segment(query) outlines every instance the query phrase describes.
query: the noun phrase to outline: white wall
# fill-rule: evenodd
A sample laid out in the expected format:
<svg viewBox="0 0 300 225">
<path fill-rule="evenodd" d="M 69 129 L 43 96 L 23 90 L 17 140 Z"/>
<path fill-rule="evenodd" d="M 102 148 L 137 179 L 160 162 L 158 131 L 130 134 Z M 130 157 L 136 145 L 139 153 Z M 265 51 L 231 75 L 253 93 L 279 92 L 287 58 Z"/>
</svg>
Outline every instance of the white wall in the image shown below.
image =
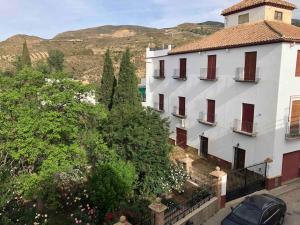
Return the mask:
<svg viewBox="0 0 300 225">
<path fill-rule="evenodd" d="M 275 162 L 273 166 L 274 176 L 281 174 L 282 170 L 282 163 L 283 154 L 300 150 L 300 140 L 287 140 L 285 137 L 287 121 L 288 121 L 290 110 L 290 102 L 291 96 L 296 96 L 300 97 L 300 77 L 295 76 L 297 53 L 297 51 L 300 50 L 300 44 L 293 45 L 295 44 L 284 43 L 282 46 L 282 61 L 280 73 L 281 74 L 279 83 L 278 102 L 277 112 L 276 119 L 276 131 L 274 151 L 274 158 Z"/>
<path fill-rule="evenodd" d="M 248 47 L 225 50 L 219 50 L 207 52 L 165 56 L 157 58 L 153 58 L 147 62 L 147 104 L 152 107 L 154 102 L 158 102 L 158 93 L 165 94 L 165 110 L 164 117 L 169 117 L 171 122 L 171 131 L 174 132 L 171 137 L 175 138 L 175 133 L 176 127 L 180 127 L 180 120 L 172 116 L 173 106 L 178 106 L 178 96 L 186 97 L 186 128 L 188 132 L 188 145 L 198 149 L 200 144 L 199 135 L 203 135 L 209 138 L 209 153 L 230 162 L 234 160 L 234 152 L 233 147 L 239 143 L 241 148 L 246 150 L 246 166 L 262 162 L 269 157 L 273 158 L 273 153 L 274 145 L 277 103 L 279 80 L 281 53 L 282 49 L 280 44 L 271 44 L 269 45 Z M 260 75 L 261 79 L 258 84 L 244 83 L 237 83 L 233 79 L 237 67 L 244 67 L 244 54 L 249 51 L 257 51 L 258 58 L 257 67 L 260 67 Z M 241 119 L 242 113 L 242 103 L 246 103 L 255 104 L 255 121 L 258 125 L 258 133 L 257 137 L 249 137 L 239 134 L 233 133 L 232 126 L 234 119 Z M 207 68 L 207 56 L 211 54 L 217 54 L 218 81 L 214 82 L 204 81 L 198 80 L 200 68 Z M 216 119 L 218 123 L 216 127 L 211 127 L 197 123 L 200 111 L 206 111 L 206 99 L 216 99 Z M 187 58 L 187 81 L 180 81 L 172 79 L 174 69 L 179 68 L 179 58 Z M 166 80 L 157 80 L 153 79 L 153 69 L 158 67 L 158 62 L 161 58 L 165 60 L 165 68 Z M 273 174 L 272 170 L 269 174 Z"/>
</svg>

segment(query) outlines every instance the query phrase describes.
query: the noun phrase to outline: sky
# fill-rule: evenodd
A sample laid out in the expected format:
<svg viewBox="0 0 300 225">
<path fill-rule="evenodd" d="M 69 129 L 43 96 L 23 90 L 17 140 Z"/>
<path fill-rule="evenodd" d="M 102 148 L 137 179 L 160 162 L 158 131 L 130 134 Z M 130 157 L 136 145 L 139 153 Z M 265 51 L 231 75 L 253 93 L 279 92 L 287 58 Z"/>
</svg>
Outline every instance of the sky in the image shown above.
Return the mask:
<svg viewBox="0 0 300 225">
<path fill-rule="evenodd" d="M 0 0 L 0 40 L 4 40 L 12 35 L 19 34 L 35 35 L 44 38 L 52 38 L 57 34 L 62 32 L 105 25 L 139 25 L 159 28 L 170 27 L 186 22 L 203 22 L 208 20 L 219 21 L 223 21 L 223 17 L 219 15 L 222 10 L 240 1 L 238 0 Z M 300 0 L 288 0 L 294 3 L 300 8 Z M 296 10 L 294 17 L 300 19 L 300 10 Z"/>
</svg>

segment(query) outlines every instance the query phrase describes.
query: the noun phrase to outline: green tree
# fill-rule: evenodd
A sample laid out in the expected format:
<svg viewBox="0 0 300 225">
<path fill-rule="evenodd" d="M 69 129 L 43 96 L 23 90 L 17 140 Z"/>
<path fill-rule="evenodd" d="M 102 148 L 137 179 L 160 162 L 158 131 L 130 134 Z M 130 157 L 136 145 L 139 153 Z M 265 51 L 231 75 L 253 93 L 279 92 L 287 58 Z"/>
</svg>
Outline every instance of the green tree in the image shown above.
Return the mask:
<svg viewBox="0 0 300 225">
<path fill-rule="evenodd" d="M 31 63 L 30 53 L 29 52 L 26 40 L 25 40 L 23 44 L 23 49 L 21 59 L 22 64 L 22 68 L 24 68 L 26 66 L 31 67 L 32 64 Z"/>
<path fill-rule="evenodd" d="M 101 126 L 106 117 L 105 109 L 98 105 L 94 105 L 83 101 L 84 96 L 92 89 L 66 77 L 63 73 L 56 73 L 47 76 L 30 68 L 26 67 L 14 76 L 0 76 L 0 92 L 0 121 L 2 125 L 0 129 L 1 136 L 0 149 L 0 207 L 13 197 L 13 192 L 30 201 L 42 201 L 46 206 L 56 208 L 58 194 L 64 190 L 70 190 L 75 186 L 83 183 L 88 177 L 88 168 L 91 164 L 91 157 L 101 160 L 109 158 L 102 155 L 108 151 L 99 132 Z"/>
<path fill-rule="evenodd" d="M 91 198 L 94 204 L 101 208 L 103 213 L 109 212 L 107 210 L 114 210 L 119 206 L 120 202 L 126 200 L 133 192 L 134 185 L 136 177 L 135 168 L 131 163 L 127 163 L 121 160 L 116 160 L 107 163 L 99 164 L 96 166 L 92 174 L 90 182 L 90 188 Z"/>
<path fill-rule="evenodd" d="M 110 110 L 111 110 L 113 104 L 113 100 L 114 92 L 116 84 L 116 77 L 115 79 L 113 64 L 110 56 L 110 52 L 111 51 L 107 50 L 104 57 L 104 63 L 102 76 L 101 80 L 101 84 L 100 86 L 98 96 L 99 94 L 99 102 L 103 104 L 105 106 Z"/>
<path fill-rule="evenodd" d="M 135 107 L 137 106 L 141 106 L 141 101 L 140 94 L 138 90 L 138 83 L 137 78 L 135 72 L 135 67 L 133 63 L 131 61 L 131 54 L 128 48 L 124 53 L 122 57 L 122 61 L 121 61 L 119 77 L 117 86 L 115 91 L 113 103 L 113 107 L 124 106 L 122 105 L 127 105 Z"/>
<path fill-rule="evenodd" d="M 48 64 L 51 71 L 54 72 L 59 72 L 63 71 L 64 67 L 64 53 L 61 51 L 56 49 L 54 50 L 50 50 L 48 54 L 49 54 L 48 60 Z"/>
<path fill-rule="evenodd" d="M 50 70 L 49 65 L 42 60 L 41 60 L 36 63 L 36 67 L 35 67 L 37 71 L 38 71 L 44 74 L 49 74 L 50 72 Z"/>
<path fill-rule="evenodd" d="M 169 154 L 171 149 L 168 142 L 169 134 L 169 125 L 167 120 L 161 119 L 159 114 L 149 109 L 146 110 L 138 107 L 127 106 L 115 109 L 112 110 L 107 123 L 105 133 L 105 139 L 110 147 L 116 150 L 117 154 L 124 160 L 131 161 L 135 167 L 138 175 L 138 183 L 137 190 L 143 195 L 147 195 L 164 193 L 168 187 L 164 184 L 169 176 L 170 165 Z"/>
</svg>

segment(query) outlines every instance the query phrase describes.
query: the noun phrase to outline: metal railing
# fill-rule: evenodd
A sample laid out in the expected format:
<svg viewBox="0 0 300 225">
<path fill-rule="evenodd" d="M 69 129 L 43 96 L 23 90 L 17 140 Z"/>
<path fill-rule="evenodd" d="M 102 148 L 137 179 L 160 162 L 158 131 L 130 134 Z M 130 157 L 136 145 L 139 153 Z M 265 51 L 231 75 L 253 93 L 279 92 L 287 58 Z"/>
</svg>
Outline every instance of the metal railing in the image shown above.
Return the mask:
<svg viewBox="0 0 300 225">
<path fill-rule="evenodd" d="M 173 79 L 182 80 L 186 80 L 187 79 L 186 74 L 180 74 L 180 70 L 178 69 L 174 69 L 173 76 L 172 77 Z"/>
<path fill-rule="evenodd" d="M 215 126 L 216 124 L 216 116 L 217 118 L 216 114 L 212 114 L 203 112 L 200 112 L 199 115 L 198 122 L 209 125 Z"/>
<path fill-rule="evenodd" d="M 217 77 L 218 73 L 218 68 L 216 68 L 216 72 L 215 76 L 210 76 L 208 72 L 208 68 L 201 68 L 200 71 L 200 75 L 199 79 L 201 80 L 216 81 L 218 78 L 217 79 L 218 75 Z"/>
<path fill-rule="evenodd" d="M 162 74 L 161 73 L 160 69 L 156 69 L 155 68 L 153 77 L 156 79 L 163 79 L 166 77 Z"/>
<path fill-rule="evenodd" d="M 251 78 L 247 78 L 245 72 L 245 68 L 241 67 L 237 68 L 236 69 L 236 73 L 234 79 L 235 81 L 240 82 L 249 82 L 258 83 L 260 80 L 260 68 L 256 68 L 256 71 L 254 75 L 248 76 Z"/>
<path fill-rule="evenodd" d="M 256 136 L 257 134 L 257 124 L 253 122 L 248 122 L 237 119 L 235 119 L 233 123 L 233 131 L 239 133 L 244 134 L 250 136 Z"/>
<path fill-rule="evenodd" d="M 178 221 L 202 206 L 202 205 L 211 200 L 214 196 L 213 194 L 208 191 L 207 190 L 207 195 L 205 192 L 205 194 L 201 199 L 201 196 L 192 196 L 192 198 L 179 204 L 177 207 L 168 210 L 165 215 L 165 225 L 172 225 L 176 223 Z"/>
<path fill-rule="evenodd" d="M 300 138 L 300 117 L 298 121 L 289 121 L 286 125 L 286 137 L 289 138 Z"/>
</svg>

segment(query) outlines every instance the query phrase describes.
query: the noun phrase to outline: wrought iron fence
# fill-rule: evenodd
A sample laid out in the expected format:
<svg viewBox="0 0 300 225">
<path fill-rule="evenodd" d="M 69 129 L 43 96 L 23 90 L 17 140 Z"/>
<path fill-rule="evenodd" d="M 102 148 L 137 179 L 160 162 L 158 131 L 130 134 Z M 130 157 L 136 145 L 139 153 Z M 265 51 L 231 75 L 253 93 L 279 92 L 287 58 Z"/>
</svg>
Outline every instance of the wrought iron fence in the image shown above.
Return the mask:
<svg viewBox="0 0 300 225">
<path fill-rule="evenodd" d="M 168 209 L 165 214 L 165 225 L 172 225 L 176 223 L 178 221 L 202 206 L 202 205 L 211 200 L 214 195 L 210 191 L 206 190 L 203 190 L 203 192 L 196 193 L 196 194 L 192 196 L 192 198 L 177 205 Z"/>
</svg>

